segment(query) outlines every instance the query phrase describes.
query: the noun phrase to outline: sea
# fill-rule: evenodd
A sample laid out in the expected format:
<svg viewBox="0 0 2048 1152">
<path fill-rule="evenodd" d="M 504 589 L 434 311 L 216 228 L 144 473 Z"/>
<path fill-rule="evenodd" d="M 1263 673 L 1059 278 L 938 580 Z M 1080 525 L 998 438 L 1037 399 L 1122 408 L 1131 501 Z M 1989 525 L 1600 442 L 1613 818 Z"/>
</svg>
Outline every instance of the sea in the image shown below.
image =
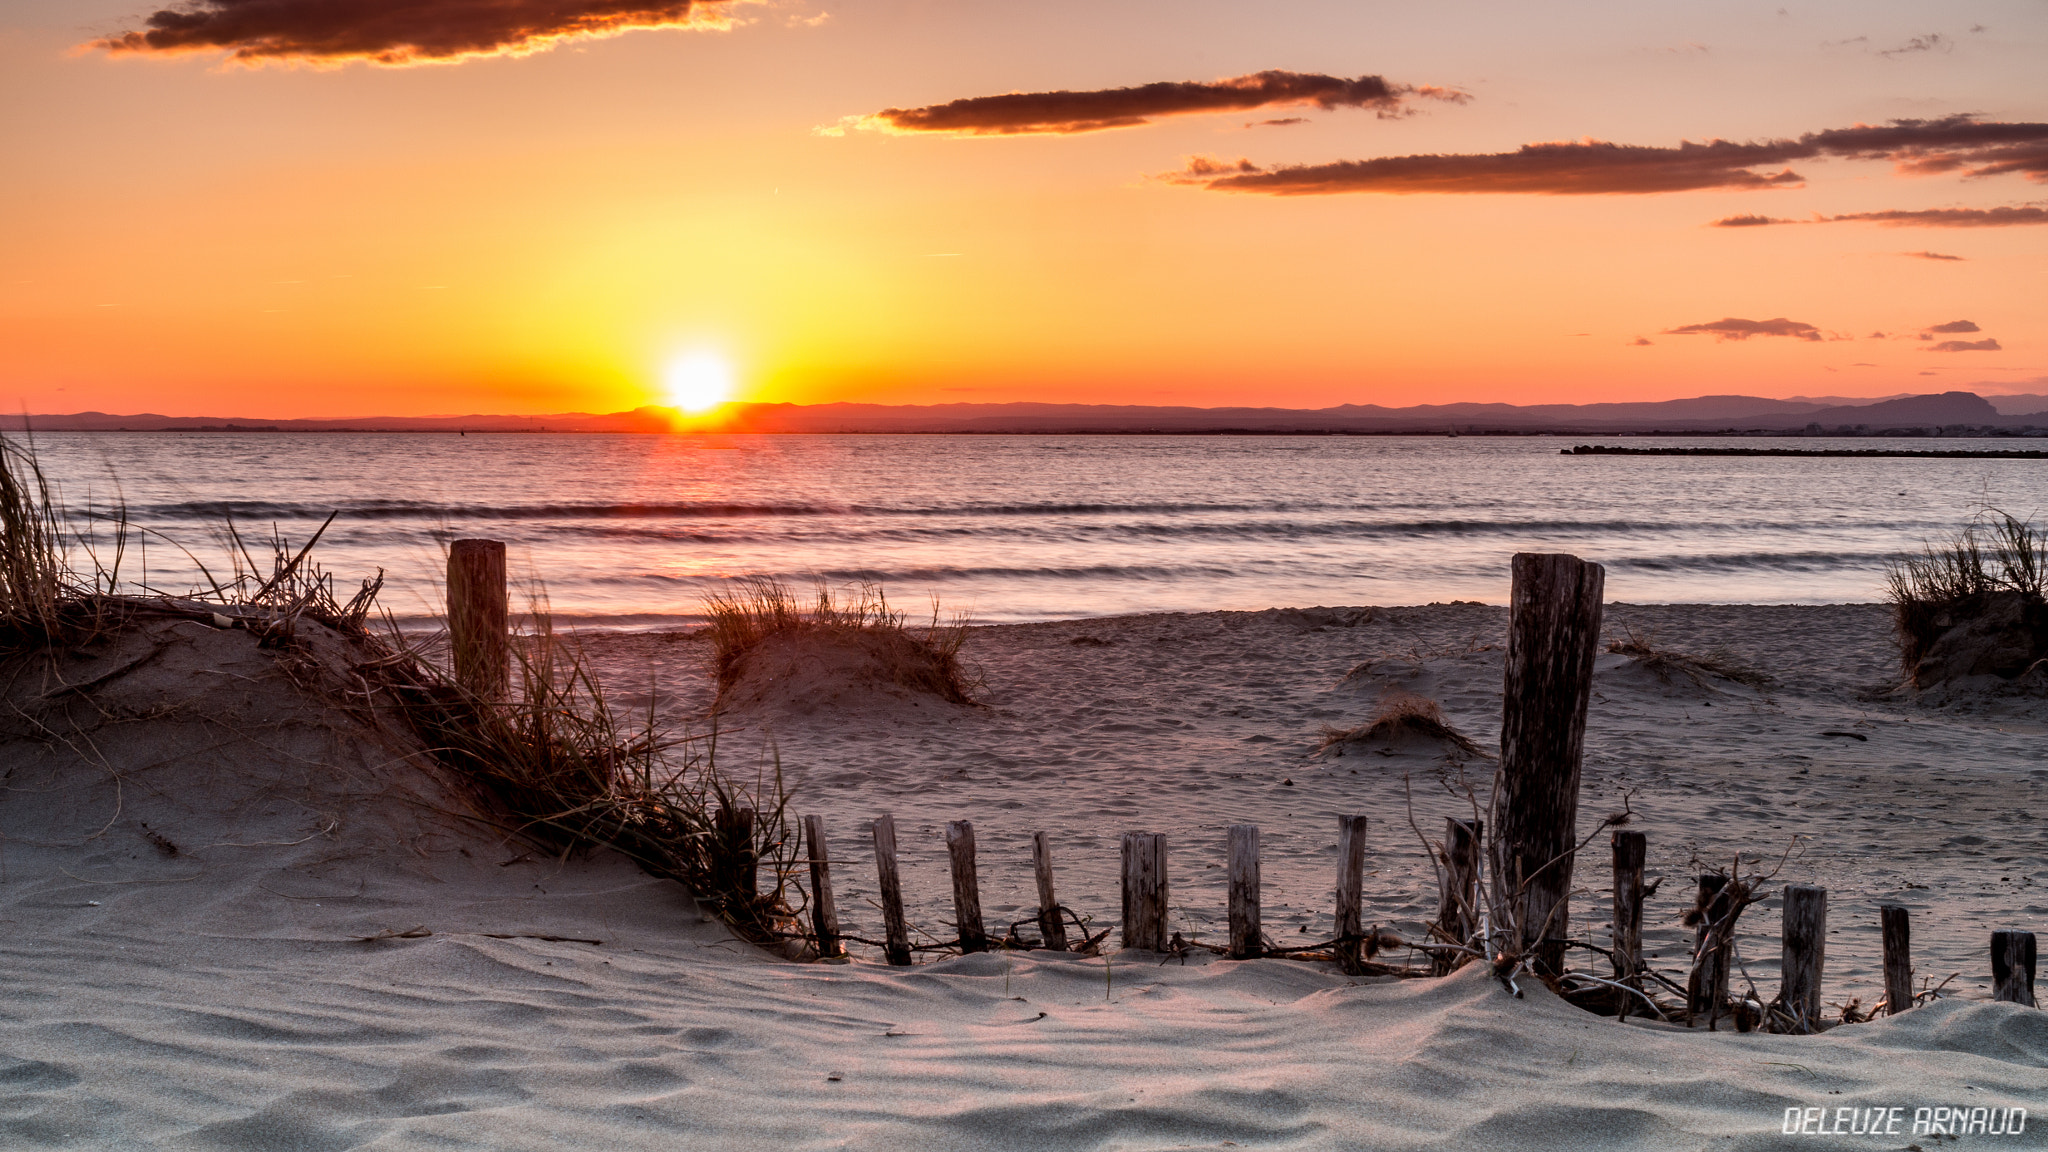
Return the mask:
<svg viewBox="0 0 2048 1152">
<path fill-rule="evenodd" d="M 1175 611 L 1506 600 L 1513 552 L 1567 551 L 1606 565 L 1608 598 L 1631 603 L 1841 603 L 1883 599 L 1886 565 L 1995 508 L 2028 518 L 2048 507 L 2048 460 L 1579 456 L 1559 453 L 1577 443 L 1835 448 L 2013 448 L 2015 441 L 1483 436 L 630 435 L 166 433 L 38 433 L 33 446 L 64 507 L 81 563 L 110 565 L 115 517 L 133 526 L 116 575 L 124 588 L 185 594 L 230 577 L 236 551 L 227 526 L 262 566 L 276 547 L 296 552 L 332 517 L 311 556 L 344 593 L 382 571 L 384 605 L 404 623 L 436 616 L 448 542 L 468 536 L 504 540 L 521 594 L 573 626 L 627 629 L 673 628 L 701 620 L 705 597 L 752 575 L 843 589 L 877 584 L 896 608 L 996 623 Z"/>
</svg>

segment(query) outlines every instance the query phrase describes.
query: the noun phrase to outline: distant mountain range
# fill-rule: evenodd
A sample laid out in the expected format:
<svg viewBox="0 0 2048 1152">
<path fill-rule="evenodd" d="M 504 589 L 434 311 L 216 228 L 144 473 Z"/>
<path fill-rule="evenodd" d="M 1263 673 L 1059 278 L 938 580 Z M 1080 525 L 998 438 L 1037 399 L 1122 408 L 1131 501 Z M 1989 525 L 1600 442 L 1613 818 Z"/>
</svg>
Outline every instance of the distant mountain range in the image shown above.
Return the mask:
<svg viewBox="0 0 2048 1152">
<path fill-rule="evenodd" d="M 1534 405 L 1456 403 L 1395 408 L 1349 404 L 1317 409 L 1095 405 L 1029 403 L 916 405 L 836 404 L 742 404 L 729 407 L 724 430 L 761 433 L 1176 433 L 1527 434 L 1809 432 L 1856 435 L 2040 431 L 2048 435 L 2048 396 L 2001 396 L 1993 400 L 1961 391 L 1867 401 L 1783 400 L 1731 395 L 1654 402 Z M 670 409 L 643 407 L 626 413 L 529 416 L 484 415 L 293 420 L 82 413 L 0 417 L 0 429 L 47 431 L 198 431 L 667 432 L 675 415 Z"/>
</svg>

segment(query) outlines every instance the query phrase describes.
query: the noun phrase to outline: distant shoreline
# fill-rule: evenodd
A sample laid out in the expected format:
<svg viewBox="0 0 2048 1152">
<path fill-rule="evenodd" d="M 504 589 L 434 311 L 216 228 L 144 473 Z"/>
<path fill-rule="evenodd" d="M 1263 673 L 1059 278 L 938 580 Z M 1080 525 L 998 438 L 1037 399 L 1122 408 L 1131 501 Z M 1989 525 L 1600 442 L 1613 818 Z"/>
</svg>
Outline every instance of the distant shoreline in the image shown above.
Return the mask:
<svg viewBox="0 0 2048 1152">
<path fill-rule="evenodd" d="M 2003 459 L 2048 459 L 2048 451 L 2030 450 L 1959 449 L 1955 450 L 1742 448 L 1710 447 L 1634 447 L 1591 445 L 1581 445 L 1560 451 L 1561 455 L 1582 456 L 1777 457 L 1958 458 Z"/>
</svg>

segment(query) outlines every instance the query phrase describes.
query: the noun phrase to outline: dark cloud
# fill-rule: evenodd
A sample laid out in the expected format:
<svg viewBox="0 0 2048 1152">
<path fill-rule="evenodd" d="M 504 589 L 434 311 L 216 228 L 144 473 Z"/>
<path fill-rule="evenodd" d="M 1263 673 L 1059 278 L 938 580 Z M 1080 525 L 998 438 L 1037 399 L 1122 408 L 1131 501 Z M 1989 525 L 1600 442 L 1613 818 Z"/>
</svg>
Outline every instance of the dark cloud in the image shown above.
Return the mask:
<svg viewBox="0 0 2048 1152">
<path fill-rule="evenodd" d="M 1707 323 L 1688 325 L 1666 330 L 1665 334 L 1710 334 L 1725 340 L 1745 340 L 1753 336 L 1780 336 L 1815 342 L 1823 340 L 1821 332 L 1813 325 L 1788 319 L 1783 317 L 1760 321 L 1730 317 Z"/>
<path fill-rule="evenodd" d="M 1901 254 L 1914 258 L 1934 261 L 1953 262 L 1964 262 L 1966 258 L 1954 255 L 1940 253 L 1929 250 L 1903 253 Z"/>
<path fill-rule="evenodd" d="M 1350 79 L 1327 75 L 1270 70 L 1211 82 L 1158 82 L 1135 87 L 1099 90 L 1019 93 L 967 98 L 919 108 L 890 108 L 856 121 L 861 126 L 896 132 L 934 132 L 968 135 L 1067 134 L 1141 125 L 1160 117 L 1278 107 L 1371 108 L 1384 117 L 1404 116 L 1415 98 L 1461 103 L 1471 99 L 1466 93 L 1440 87 L 1393 84 L 1374 74 Z"/>
<path fill-rule="evenodd" d="M 1712 221 L 1712 227 L 1751 227 L 1801 222 L 1793 219 L 1771 217 L 1758 214 L 1741 214 Z"/>
<path fill-rule="evenodd" d="M 1972 321 L 1966 320 L 1958 320 L 1928 327 L 1925 331 L 1935 334 L 1956 334 L 1975 333 L 1981 331 L 1980 327 Z"/>
<path fill-rule="evenodd" d="M 1891 57 L 1922 52 L 1940 51 L 1947 52 L 1954 50 L 1954 41 L 1938 32 L 1914 37 L 1895 48 L 1879 51 L 1877 55 Z"/>
<path fill-rule="evenodd" d="M 1652 346 L 1653 342 L 1644 337 L 1639 337 L 1631 342 L 1631 346 Z"/>
<path fill-rule="evenodd" d="M 1290 126 L 1309 122 L 1307 117 L 1287 117 L 1270 119 L 1254 122 L 1249 122 L 1244 126 L 1248 128 L 1262 126 Z"/>
<path fill-rule="evenodd" d="M 1737 144 L 1719 140 L 1701 144 L 1686 142 L 1674 148 L 1633 146 L 1594 141 L 1531 144 L 1509 153 L 1416 155 L 1263 169 L 1244 159 L 1232 164 L 1205 157 L 1191 158 L 1186 168 L 1165 178 L 1214 190 L 1279 195 L 1314 195 L 1344 193 L 1512 193 L 1567 195 L 1665 192 L 1712 188 L 1756 188 L 1796 186 L 1804 181 L 1792 171 L 1756 172 L 1751 168 L 1782 163 L 1786 146 L 1778 144 Z"/>
<path fill-rule="evenodd" d="M 1825 222 L 1874 222 L 1889 226 L 1968 227 L 1997 227 L 2048 224 L 2048 208 L 2033 206 L 2002 206 L 1988 209 L 1966 208 L 1879 211 L 1836 215 L 1824 218 Z"/>
<path fill-rule="evenodd" d="M 89 45 L 116 54 L 163 54 L 225 50 L 231 59 L 249 62 L 278 61 L 341 62 L 357 60 L 395 66 L 495 54 L 523 54 L 544 50 L 563 39 L 614 35 L 635 30 L 716 23 L 717 0 L 435 0 L 193 0 L 179 8 L 158 10 L 146 19 L 144 28 L 102 38 Z"/>
<path fill-rule="evenodd" d="M 1977 341 L 1945 341 L 1934 344 L 1928 351 L 1939 352 L 1999 351 L 2003 350 L 1995 338 L 1988 338 Z"/>
<path fill-rule="evenodd" d="M 1392 193 L 1636 194 L 1707 189 L 1757 189 L 1801 186 L 1803 178 L 1784 164 L 1821 158 L 1890 159 L 1902 174 L 1959 173 L 1970 178 L 2015 173 L 2048 183 L 2048 124 L 1989 122 L 1958 116 L 1935 120 L 1905 120 L 1804 134 L 1800 138 L 1740 143 L 1718 139 L 1669 147 L 1626 145 L 1594 140 L 1530 144 L 1506 153 L 1413 155 L 1264 168 L 1244 159 L 1231 164 L 1200 156 L 1166 180 L 1222 191 L 1290 195 Z M 1785 222 L 1767 217 L 1729 217 L 1723 226 L 1736 227 Z"/>
</svg>

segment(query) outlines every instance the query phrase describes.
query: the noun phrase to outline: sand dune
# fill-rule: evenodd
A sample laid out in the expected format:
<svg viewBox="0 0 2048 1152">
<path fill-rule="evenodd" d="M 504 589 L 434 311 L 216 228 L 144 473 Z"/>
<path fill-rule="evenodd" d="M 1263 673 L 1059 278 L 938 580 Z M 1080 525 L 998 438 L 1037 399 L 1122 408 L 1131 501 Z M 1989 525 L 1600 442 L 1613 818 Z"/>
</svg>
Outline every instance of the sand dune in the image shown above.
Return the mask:
<svg viewBox="0 0 2048 1152">
<path fill-rule="evenodd" d="M 0 1142 L 9 1147 L 221 1149 L 472 1148 L 1649 1148 L 1906 1147 L 1917 1108 L 2028 1106 L 2048 1065 L 2048 1015 L 1962 998 L 1815 1037 L 1712 1034 L 1585 1015 L 1528 981 L 1520 1001 L 1474 970 L 1440 981 L 1347 980 L 1327 966 L 1279 961 L 986 954 L 893 971 L 872 961 L 796 966 L 734 939 L 678 889 L 613 858 L 537 860 L 478 822 L 402 741 L 297 686 L 245 634 L 189 622 L 156 625 L 60 669 L 83 693 L 25 674 L 5 683 L 0 810 Z M 873 881 L 858 824 L 882 809 L 898 814 L 916 920 L 943 932 L 942 820 L 976 820 L 991 923 L 1025 914 L 1029 830 L 1053 829 L 1064 898 L 1105 920 L 1115 914 L 1114 837 L 1125 828 L 1160 828 L 1172 838 L 1176 923 L 1212 939 L 1221 910 L 1222 825 L 1248 819 L 1264 827 L 1269 935 L 1324 939 L 1337 812 L 1372 816 L 1368 916 L 1399 924 L 1433 910 L 1433 887 L 1405 817 L 1408 788 L 1421 823 L 1458 810 L 1441 783 L 1459 769 L 1430 747 L 1315 757 L 1319 728 L 1368 720 L 1385 683 L 1437 699 L 1451 722 L 1485 746 L 1497 731 L 1501 609 L 1464 607 L 1138 617 L 978 630 L 967 653 L 986 670 L 990 707 L 760 712 L 728 736 L 729 757 L 771 731 L 805 810 L 826 814 L 841 861 L 841 908 L 861 928 Z M 1627 787 L 1657 873 L 1680 885 L 1689 859 L 1802 846 L 1781 875 L 1832 889 L 1827 999 L 1875 992 L 1874 898 L 1908 896 L 1923 971 L 1964 970 L 1963 993 L 1982 997 L 1990 926 L 2040 926 L 2040 703 L 1990 698 L 1943 705 L 1867 693 L 1893 678 L 1879 609 L 1612 608 L 1608 619 L 1695 654 L 1715 648 L 1778 679 L 1762 692 L 1733 681 L 1671 683 L 1620 656 L 1602 657 L 1590 730 L 1585 810 L 1600 813 Z M 664 665 L 663 705 L 680 716 L 708 702 L 695 641 L 651 634 L 597 638 L 592 648 L 623 682 Z M 1898 1137 L 1785 1137 L 1786 1109 L 1903 1107 Z M 1767 994 L 1775 983 L 1775 906 L 1751 910 L 1743 954 Z M 1651 910 L 1651 949 L 1677 968 L 1679 902 L 1670 889 Z M 1589 862 L 1575 909 L 1595 939 L 1604 869 Z"/>
</svg>

